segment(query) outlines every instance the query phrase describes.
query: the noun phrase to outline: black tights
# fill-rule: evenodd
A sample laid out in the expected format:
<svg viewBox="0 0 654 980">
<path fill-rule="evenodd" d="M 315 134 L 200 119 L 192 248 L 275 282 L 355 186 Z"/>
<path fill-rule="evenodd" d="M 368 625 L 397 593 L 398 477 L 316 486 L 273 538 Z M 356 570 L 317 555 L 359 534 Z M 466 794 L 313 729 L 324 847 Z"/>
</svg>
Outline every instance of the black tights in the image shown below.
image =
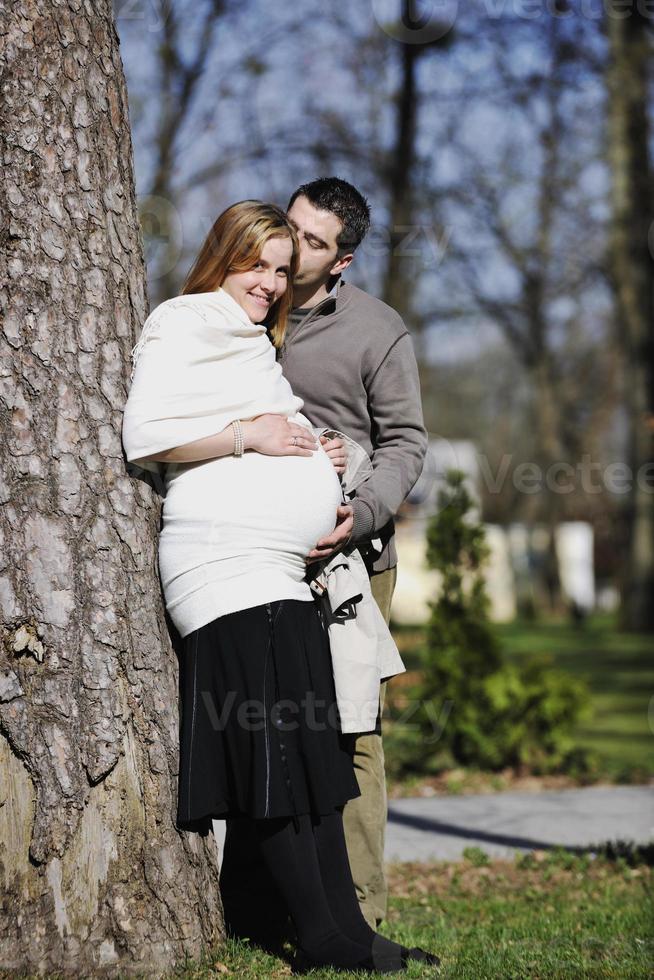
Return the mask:
<svg viewBox="0 0 654 980">
<path fill-rule="evenodd" d="M 252 820 L 252 827 L 264 862 L 287 905 L 296 928 L 299 945 L 316 964 L 353 968 L 399 970 L 405 965 L 402 959 L 403 948 L 378 935 L 367 924 L 361 912 L 352 878 L 345 842 L 341 812 L 337 811 L 327 816 L 316 817 L 314 823 L 309 815 L 299 816 L 295 827 L 291 818 Z"/>
</svg>

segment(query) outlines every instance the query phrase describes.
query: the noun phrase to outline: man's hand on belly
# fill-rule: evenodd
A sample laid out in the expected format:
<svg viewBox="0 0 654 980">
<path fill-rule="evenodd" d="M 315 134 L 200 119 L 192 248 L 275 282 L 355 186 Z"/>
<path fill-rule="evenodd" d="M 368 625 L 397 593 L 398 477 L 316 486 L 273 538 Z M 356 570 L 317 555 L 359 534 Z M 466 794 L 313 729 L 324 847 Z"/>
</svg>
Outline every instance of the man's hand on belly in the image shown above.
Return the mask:
<svg viewBox="0 0 654 980">
<path fill-rule="evenodd" d="M 311 551 L 305 560 L 307 564 L 330 557 L 347 544 L 351 536 L 353 527 L 353 508 L 350 504 L 337 506 L 337 523 L 331 534 L 318 541 L 315 549 Z"/>
<path fill-rule="evenodd" d="M 347 450 L 343 442 L 340 438 L 327 439 L 327 436 L 321 436 L 320 441 L 324 450 L 330 459 L 334 467 L 337 474 L 344 474 L 346 469 L 348 455 Z"/>
</svg>

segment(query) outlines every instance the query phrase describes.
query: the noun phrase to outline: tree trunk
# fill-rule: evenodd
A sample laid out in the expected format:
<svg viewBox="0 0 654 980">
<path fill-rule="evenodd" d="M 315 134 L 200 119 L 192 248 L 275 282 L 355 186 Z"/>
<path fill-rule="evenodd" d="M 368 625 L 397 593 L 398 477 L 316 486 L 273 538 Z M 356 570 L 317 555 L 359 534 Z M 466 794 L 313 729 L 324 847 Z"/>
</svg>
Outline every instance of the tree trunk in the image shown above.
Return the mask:
<svg viewBox="0 0 654 980">
<path fill-rule="evenodd" d="M 414 187 L 418 181 L 417 169 L 419 162 L 416 147 L 418 115 L 420 108 L 420 94 L 417 82 L 418 62 L 428 53 L 448 46 L 451 40 L 450 27 L 444 23 L 442 30 L 435 39 L 426 39 L 419 43 L 401 42 L 400 73 L 400 86 L 396 98 L 396 116 L 394 138 L 386 174 L 388 188 L 390 229 L 383 296 L 383 300 L 396 310 L 412 326 L 412 298 L 415 292 L 416 284 L 424 269 L 425 234 L 432 234 L 436 229 L 416 223 Z M 400 20 L 404 28 L 419 22 L 422 15 L 418 10 L 415 0 L 399 0 Z"/>
<path fill-rule="evenodd" d="M 178 753 L 178 669 L 165 624 L 155 561 L 159 508 L 150 488 L 127 477 L 119 434 L 129 375 L 129 352 L 146 314 L 145 273 L 134 191 L 126 91 L 110 0 L 0 0 L 3 97 L 0 119 L 2 148 L 0 298 L 3 320 L 0 416 L 2 566 L 0 570 L 0 877 L 4 902 L 0 924 L 0 965 L 7 970 L 82 976 L 158 974 L 222 936 L 214 836 L 182 833 L 175 829 Z"/>
<path fill-rule="evenodd" d="M 648 75 L 651 56 L 650 24 L 635 6 L 626 17 L 623 5 L 611 3 L 606 11 L 611 58 L 608 74 L 609 111 L 608 138 L 613 183 L 612 190 L 613 217 L 610 246 L 611 267 L 616 299 L 618 332 L 624 353 L 625 375 L 625 395 L 630 431 L 628 460 L 632 473 L 632 489 L 626 507 L 627 543 L 626 564 L 623 582 L 623 625 L 629 629 L 654 631 L 654 326 L 652 304 L 654 273 L 652 254 L 648 245 L 648 234 L 652 217 L 652 171 L 648 147 Z"/>
<path fill-rule="evenodd" d="M 541 468 L 545 484 L 539 495 L 539 517 L 543 522 L 548 532 L 548 545 L 543 571 L 543 581 L 550 613 L 562 613 L 565 607 L 563 600 L 556 547 L 556 528 L 565 517 L 565 495 L 557 488 L 554 468 L 560 464 L 567 462 L 561 438 L 562 424 L 559 394 L 554 376 L 554 365 L 547 349 L 542 348 L 530 371 L 533 386 L 535 409 L 534 432 L 536 439 L 534 456 Z M 532 313 L 532 335 L 543 334 L 542 299 L 537 313 Z"/>
<path fill-rule="evenodd" d="M 412 266 L 403 243 L 407 241 L 415 241 L 415 230 L 413 226 L 413 208 L 411 187 L 414 179 L 416 124 L 418 97 L 416 89 L 416 65 L 421 52 L 421 46 L 403 42 L 401 46 L 401 82 L 397 98 L 395 142 L 393 147 L 389 175 L 390 207 L 390 239 L 383 299 L 403 316 L 408 318 L 410 313 L 410 297 L 415 284 Z M 403 14 L 408 19 L 410 4 L 409 0 L 402 0 Z"/>
</svg>

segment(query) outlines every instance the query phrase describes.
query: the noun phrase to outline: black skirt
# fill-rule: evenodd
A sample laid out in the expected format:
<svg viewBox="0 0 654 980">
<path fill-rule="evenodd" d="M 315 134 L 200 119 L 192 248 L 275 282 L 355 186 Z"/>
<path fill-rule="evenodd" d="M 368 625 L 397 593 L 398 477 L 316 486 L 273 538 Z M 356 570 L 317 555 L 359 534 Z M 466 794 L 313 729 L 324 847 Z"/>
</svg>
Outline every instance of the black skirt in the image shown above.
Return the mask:
<svg viewBox="0 0 654 980">
<path fill-rule="evenodd" d="M 353 767 L 349 738 L 340 733 L 328 636 L 314 601 L 286 600 L 275 601 L 219 617 L 186 637 L 180 660 L 181 723 L 177 822 L 181 826 L 197 827 L 198 821 L 247 815 L 257 818 L 329 813 L 360 793 Z"/>
</svg>

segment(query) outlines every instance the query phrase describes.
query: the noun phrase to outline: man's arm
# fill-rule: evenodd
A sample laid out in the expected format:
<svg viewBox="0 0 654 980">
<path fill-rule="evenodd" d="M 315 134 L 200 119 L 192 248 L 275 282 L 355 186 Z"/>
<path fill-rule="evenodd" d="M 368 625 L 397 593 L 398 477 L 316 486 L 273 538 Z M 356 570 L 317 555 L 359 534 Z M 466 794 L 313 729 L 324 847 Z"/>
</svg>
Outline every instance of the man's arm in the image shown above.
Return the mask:
<svg viewBox="0 0 654 980">
<path fill-rule="evenodd" d="M 410 335 L 406 333 L 396 340 L 366 386 L 371 421 L 374 450 L 372 455 L 373 475 L 359 488 L 353 502 L 354 509 L 353 542 L 372 538 L 394 516 L 420 475 L 428 445 L 428 437 L 424 426 L 418 370 Z"/>
</svg>

